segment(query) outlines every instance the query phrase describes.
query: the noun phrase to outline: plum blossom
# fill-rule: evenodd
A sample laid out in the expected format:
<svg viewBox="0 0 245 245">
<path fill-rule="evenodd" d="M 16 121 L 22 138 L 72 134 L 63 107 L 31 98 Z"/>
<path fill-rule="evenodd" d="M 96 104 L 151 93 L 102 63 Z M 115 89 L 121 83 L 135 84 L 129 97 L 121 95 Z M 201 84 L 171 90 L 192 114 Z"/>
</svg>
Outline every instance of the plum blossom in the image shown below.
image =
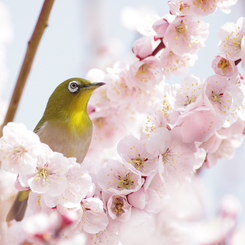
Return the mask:
<svg viewBox="0 0 245 245">
<path fill-rule="evenodd" d="M 212 68 L 213 68 L 215 73 L 219 75 L 227 77 L 231 77 L 237 74 L 238 73 L 238 69 L 233 60 L 230 60 L 227 54 L 218 54 L 214 60 L 213 60 L 212 64 Z"/>
<path fill-rule="evenodd" d="M 215 0 L 204 0 L 206 1 L 200 0 L 193 0 L 190 8 L 192 12 L 196 15 L 205 16 L 211 14 L 216 11 L 217 7 L 217 1 Z"/>
<path fill-rule="evenodd" d="M 87 173 L 85 173 L 81 165 L 76 162 L 76 158 L 68 158 L 69 164 L 69 170 L 66 174 L 65 176 L 67 180 L 67 186 L 63 193 L 61 195 L 53 197 L 53 198 L 48 197 L 47 200 L 44 195 L 44 197 L 45 203 L 50 207 L 54 207 L 58 205 L 59 204 L 63 206 L 68 208 L 72 208 L 76 207 L 80 204 L 81 200 L 85 198 L 86 197 L 88 193 L 92 193 L 94 189 L 94 186 L 92 182 L 91 176 Z"/>
<path fill-rule="evenodd" d="M 178 55 L 173 52 L 170 48 L 166 48 L 162 53 L 160 57 L 160 59 L 161 65 L 163 69 L 163 73 L 166 78 L 166 79 L 170 79 L 170 78 L 172 74 L 178 76 L 186 74 L 188 71 L 190 66 L 193 66 L 198 57 L 197 56 L 196 54 L 191 54 L 193 55 L 188 54 Z"/>
<path fill-rule="evenodd" d="M 152 45 L 152 41 L 150 37 L 144 37 L 139 39 L 134 42 L 132 50 L 133 52 L 136 56 L 138 58 L 141 60 L 151 55 L 152 53 L 152 49 L 153 49 Z"/>
<path fill-rule="evenodd" d="M 224 122 L 224 120 L 218 117 L 217 118 L 217 113 L 212 109 L 202 106 L 203 107 L 199 107 L 187 112 L 180 115 L 177 121 L 174 125 L 177 127 L 180 127 L 181 132 L 183 141 L 188 143 L 197 141 L 198 142 L 203 142 L 207 140 L 214 134 L 216 130 L 221 128 Z"/>
<path fill-rule="evenodd" d="M 33 173 L 29 174 L 19 174 L 19 180 L 23 186 L 29 186 L 32 191 L 40 194 L 44 194 L 51 197 L 60 195 L 66 189 L 67 185 L 67 180 L 66 176 L 65 176 L 69 169 L 69 163 L 68 159 L 64 157 L 61 153 L 53 152 L 49 149 L 48 154 L 43 154 L 39 156 L 38 161 L 36 165 L 36 168 Z"/>
<path fill-rule="evenodd" d="M 148 90 L 153 89 L 155 85 L 159 84 L 163 79 L 163 77 L 161 67 L 158 59 L 154 57 L 150 57 L 144 60 L 135 62 L 131 64 L 130 69 L 132 85 L 136 86 L 142 89 L 143 90 Z"/>
<path fill-rule="evenodd" d="M 204 102 L 207 107 L 214 109 L 217 114 L 222 118 L 226 118 L 228 126 L 232 122 L 236 121 L 237 115 L 234 111 L 235 110 L 242 104 L 243 98 L 244 97 L 242 92 L 240 88 L 239 87 L 235 85 L 229 84 L 227 79 L 218 75 L 213 75 L 208 78 L 205 82 L 205 92 L 204 96 L 205 102 Z"/>
<path fill-rule="evenodd" d="M 159 103 L 157 107 L 150 108 L 146 119 L 145 128 L 144 130 L 147 135 L 155 129 L 159 127 L 165 127 L 169 129 L 171 129 L 171 125 L 175 124 L 180 114 L 180 112 L 176 111 L 173 110 L 168 101 L 166 98 L 166 95 L 164 95 L 164 99 L 162 102 L 162 106 L 159 106 Z"/>
<path fill-rule="evenodd" d="M 223 25 L 220 29 L 218 33 L 218 36 L 220 40 L 219 44 L 219 48 L 222 53 L 227 54 L 230 59 L 234 61 L 238 60 L 239 58 L 244 59 L 245 53 L 244 47 L 243 47 L 245 43 L 245 18 L 241 17 L 242 18 L 239 18 L 236 24 L 234 23 L 228 22 Z"/>
<path fill-rule="evenodd" d="M 184 179 L 188 179 L 193 173 L 197 169 L 201 166 L 203 162 L 205 157 L 205 153 L 196 149 L 195 145 L 192 143 L 183 143 L 182 138 L 181 132 L 179 128 L 175 128 L 170 131 L 165 128 L 158 128 L 151 133 L 148 141 L 146 145 L 148 151 L 153 154 L 159 154 L 159 172 L 165 180 L 171 181 L 175 178 L 175 181 L 180 181 Z M 200 159 L 193 154 L 197 152 L 200 156 L 201 155 Z M 161 144 L 158 143 L 161 142 Z"/>
<path fill-rule="evenodd" d="M 112 160 L 107 163 L 106 167 L 100 169 L 97 175 L 97 180 L 99 185 L 105 192 L 110 193 L 121 195 L 126 195 L 130 193 L 134 192 L 140 189 L 144 182 L 140 175 L 135 172 L 131 171 L 126 165 L 119 162 L 119 161 Z"/>
<path fill-rule="evenodd" d="M 217 3 L 217 7 L 223 12 L 227 14 L 229 14 L 231 12 L 230 7 L 236 4 L 237 2 L 237 0 L 218 0 Z"/>
<path fill-rule="evenodd" d="M 105 81 L 107 85 L 107 89 L 106 92 L 107 96 L 110 100 L 110 103 L 111 107 L 118 108 L 125 108 L 129 107 L 130 103 L 135 96 L 136 92 L 137 94 L 136 88 L 131 85 L 128 81 L 129 80 L 128 76 L 128 72 L 126 69 L 117 72 L 117 70 L 108 68 L 108 73 L 105 78 Z"/>
<path fill-rule="evenodd" d="M 118 114 L 118 110 L 114 108 L 110 108 L 108 109 L 104 109 L 100 111 L 91 113 L 90 116 L 94 126 L 93 129 L 93 134 L 92 141 L 90 147 L 91 149 L 102 147 L 112 147 L 119 140 L 121 136 L 125 134 L 125 123 L 126 116 L 125 118 L 126 113 L 122 113 L 123 111 L 122 109 L 120 114 Z M 103 145 L 100 143 L 103 142 Z"/>
<path fill-rule="evenodd" d="M 145 188 L 142 188 L 136 192 L 132 193 L 128 195 L 128 200 L 131 205 L 139 209 L 140 209 L 144 210 L 149 213 L 158 213 L 160 210 L 162 206 L 161 204 L 161 200 L 157 192 L 154 190 L 150 188 L 149 188 L 146 190 L 143 189 Z"/>
<path fill-rule="evenodd" d="M 0 159 L 2 163 L 5 170 L 12 173 L 28 174 L 34 172 L 35 170 L 38 157 L 41 151 L 41 143 L 38 136 L 34 133 L 28 130 L 24 124 L 20 124 L 11 122 L 6 125 L 3 129 L 3 136 L 0 141 Z"/>
<path fill-rule="evenodd" d="M 131 213 L 131 206 L 128 202 L 127 198 L 125 196 L 121 196 L 117 194 L 112 194 L 114 195 L 111 195 L 107 202 L 107 207 L 108 213 L 113 220 L 117 220 L 123 222 L 129 220 Z"/>
<path fill-rule="evenodd" d="M 168 3 L 170 9 L 170 13 L 174 15 L 181 16 L 194 14 L 191 12 L 190 5 L 191 7 L 190 2 L 189 0 L 169 0 Z"/>
<path fill-rule="evenodd" d="M 143 176 L 145 176 L 149 175 L 153 173 L 157 170 L 158 166 L 158 156 L 151 155 L 147 150 L 146 147 L 146 141 L 148 140 L 139 140 L 133 136 L 131 135 L 123 138 L 118 144 L 118 152 L 126 163 L 130 163 L 128 164 L 128 168 L 137 173 Z"/>
<path fill-rule="evenodd" d="M 78 217 L 78 221 L 76 225 L 76 230 L 81 231 L 83 230 L 91 234 L 95 234 L 105 229 L 108 223 L 108 219 L 106 214 L 104 213 L 103 204 L 101 200 L 97 198 L 94 198 L 90 197 L 92 198 L 83 199 L 80 207 L 77 211 Z"/>
<path fill-rule="evenodd" d="M 229 127 L 227 128 L 222 128 L 216 132 L 213 136 L 209 138 L 206 142 L 202 143 L 200 147 L 202 147 L 207 153 L 207 155 L 205 161 L 204 166 L 209 167 L 211 167 L 215 165 L 218 159 L 226 158 L 227 159 L 231 159 L 234 155 L 236 147 L 237 148 L 241 145 L 244 139 L 243 133 L 244 129 L 244 122 L 239 119 Z"/>
<path fill-rule="evenodd" d="M 193 75 L 189 75 L 182 80 L 180 86 L 179 84 L 167 86 L 166 88 L 166 92 L 168 100 L 171 106 L 174 110 L 182 112 L 190 110 L 203 105 L 203 99 L 202 92 L 203 82 L 201 78 L 198 77 Z"/>
<path fill-rule="evenodd" d="M 190 54 L 195 54 L 200 48 L 204 47 L 204 43 L 208 36 L 209 32 L 208 30 L 209 26 L 207 23 L 202 22 L 199 18 L 192 16 L 186 16 L 182 17 L 178 17 L 171 23 L 167 29 L 163 40 L 166 46 L 171 49 L 174 54 L 178 55 L 182 55 L 187 53 Z"/>
</svg>

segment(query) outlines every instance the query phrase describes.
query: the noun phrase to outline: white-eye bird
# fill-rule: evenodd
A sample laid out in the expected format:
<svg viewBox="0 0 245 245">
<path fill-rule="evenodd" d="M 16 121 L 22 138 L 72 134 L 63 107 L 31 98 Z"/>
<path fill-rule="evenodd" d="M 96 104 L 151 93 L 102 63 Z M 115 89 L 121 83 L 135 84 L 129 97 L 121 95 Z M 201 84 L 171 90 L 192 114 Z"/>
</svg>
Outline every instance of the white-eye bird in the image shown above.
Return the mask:
<svg viewBox="0 0 245 245">
<path fill-rule="evenodd" d="M 48 144 L 50 148 L 54 151 L 62 153 L 65 157 L 76 157 L 78 164 L 82 162 L 88 150 L 92 136 L 92 130 L 93 126 L 87 112 L 87 104 L 92 93 L 95 89 L 105 84 L 103 83 L 91 83 L 90 81 L 80 78 L 71 78 L 60 84 L 53 92 L 49 99 L 45 110 L 43 116 L 33 131 L 39 135 L 41 142 Z M 30 191 L 19 191 L 17 196 L 6 218 L 6 221 L 10 221 L 14 219 L 18 221 L 22 220 L 26 209 L 28 197 Z"/>
</svg>

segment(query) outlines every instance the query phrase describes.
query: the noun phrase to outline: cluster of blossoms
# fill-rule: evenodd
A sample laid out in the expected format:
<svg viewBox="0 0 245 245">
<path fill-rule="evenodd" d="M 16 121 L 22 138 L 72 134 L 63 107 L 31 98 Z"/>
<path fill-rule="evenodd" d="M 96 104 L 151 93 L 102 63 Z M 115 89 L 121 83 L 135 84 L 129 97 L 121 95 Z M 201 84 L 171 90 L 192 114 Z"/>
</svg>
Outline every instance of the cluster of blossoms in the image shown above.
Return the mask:
<svg viewBox="0 0 245 245">
<path fill-rule="evenodd" d="M 202 21 L 202 17 L 212 13 L 218 8 L 227 13 L 236 0 L 211 0 L 207 1 L 191 0 L 169 0 L 170 14 L 163 18 L 155 17 L 147 24 L 139 27 L 139 32 L 145 36 L 137 40 L 133 45 L 134 61 L 129 64 L 117 63 L 106 71 L 93 69 L 87 75 L 87 79 L 94 81 L 103 81 L 107 85 L 95 91 L 87 108 L 94 125 L 93 139 L 87 156 L 80 166 L 74 158 L 66 158 L 61 154 L 53 151 L 46 145 L 40 142 L 38 136 L 27 130 L 23 124 L 10 123 L 4 129 L 0 144 L 0 157 L 4 170 L 17 174 L 16 189 L 29 192 L 28 209 L 22 222 L 12 222 L 9 232 L 9 244 L 106 244 L 110 245 L 125 244 L 220 244 L 230 238 L 229 245 L 237 245 L 236 240 L 245 240 L 242 236 L 244 228 L 233 233 L 237 216 L 240 210 L 239 202 L 233 197 L 226 197 L 221 204 L 217 216 L 211 220 L 200 222 L 204 215 L 201 197 L 202 187 L 194 175 L 202 166 L 211 167 L 221 158 L 231 158 L 234 154 L 234 149 L 240 146 L 244 137 L 245 106 L 243 78 L 237 67 L 240 61 L 245 71 L 245 18 L 240 18 L 236 24 L 228 23 L 219 30 L 219 46 L 221 54 L 217 55 L 213 61 L 212 66 L 215 74 L 204 79 L 193 75 L 186 76 L 180 84 L 169 85 L 164 82 L 173 75 L 185 75 L 196 60 L 198 50 L 203 48 L 209 32 L 207 23 Z M 12 236 L 18 230 L 22 232 L 20 236 Z"/>
</svg>

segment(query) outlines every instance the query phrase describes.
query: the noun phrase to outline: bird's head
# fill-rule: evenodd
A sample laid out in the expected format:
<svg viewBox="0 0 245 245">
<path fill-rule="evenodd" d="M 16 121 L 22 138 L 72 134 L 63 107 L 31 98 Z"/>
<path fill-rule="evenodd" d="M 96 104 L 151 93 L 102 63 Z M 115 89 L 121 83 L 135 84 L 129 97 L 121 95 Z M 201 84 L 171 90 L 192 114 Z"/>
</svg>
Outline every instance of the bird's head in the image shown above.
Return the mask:
<svg viewBox="0 0 245 245">
<path fill-rule="evenodd" d="M 63 118 L 73 113 L 76 113 L 80 111 L 87 112 L 87 104 L 92 93 L 95 89 L 105 84 L 106 83 L 93 83 L 87 80 L 80 78 L 72 78 L 65 81 L 58 86 L 54 91 L 50 97 L 44 114 L 45 118 L 59 118 L 57 117 Z"/>
</svg>

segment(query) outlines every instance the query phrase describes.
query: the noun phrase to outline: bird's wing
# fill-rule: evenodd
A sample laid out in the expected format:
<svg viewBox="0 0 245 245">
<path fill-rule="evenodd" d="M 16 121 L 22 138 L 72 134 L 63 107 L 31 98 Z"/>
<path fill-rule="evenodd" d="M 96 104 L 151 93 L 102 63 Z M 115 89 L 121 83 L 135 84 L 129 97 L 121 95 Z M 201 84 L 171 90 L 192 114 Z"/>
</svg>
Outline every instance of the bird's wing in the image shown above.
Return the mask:
<svg viewBox="0 0 245 245">
<path fill-rule="evenodd" d="M 34 134 L 35 133 L 39 134 L 42 129 L 44 128 L 47 123 L 45 119 L 42 117 L 38 124 L 36 126 L 34 130 Z"/>
</svg>

